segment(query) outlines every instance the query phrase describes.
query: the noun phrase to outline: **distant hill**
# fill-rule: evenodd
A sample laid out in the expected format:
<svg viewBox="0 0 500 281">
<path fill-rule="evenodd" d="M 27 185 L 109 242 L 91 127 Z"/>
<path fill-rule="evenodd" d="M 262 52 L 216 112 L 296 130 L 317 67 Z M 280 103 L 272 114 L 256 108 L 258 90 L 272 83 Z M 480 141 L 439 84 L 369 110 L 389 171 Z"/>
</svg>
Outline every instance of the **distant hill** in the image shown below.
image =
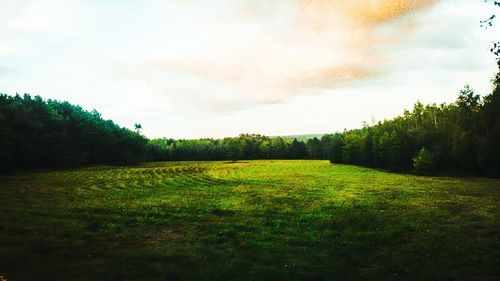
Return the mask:
<svg viewBox="0 0 500 281">
<path fill-rule="evenodd" d="M 308 140 L 317 137 L 315 138 L 322 139 L 320 138 L 326 134 L 303 134 L 301 135 L 292 135 L 278 136 L 286 139 L 292 139 L 290 140 L 296 139 L 299 141 L 304 141 L 304 142 Z"/>
</svg>

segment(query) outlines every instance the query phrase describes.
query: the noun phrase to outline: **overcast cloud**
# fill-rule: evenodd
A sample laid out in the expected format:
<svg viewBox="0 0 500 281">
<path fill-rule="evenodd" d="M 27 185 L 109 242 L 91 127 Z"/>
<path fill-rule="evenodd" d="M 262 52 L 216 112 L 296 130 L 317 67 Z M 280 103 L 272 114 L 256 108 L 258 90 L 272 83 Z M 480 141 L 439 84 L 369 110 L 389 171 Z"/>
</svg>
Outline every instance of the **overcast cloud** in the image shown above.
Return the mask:
<svg viewBox="0 0 500 281">
<path fill-rule="evenodd" d="M 452 102 L 463 84 L 469 83 L 480 94 L 489 93 L 491 79 L 495 71 L 495 62 L 488 50 L 492 41 L 499 38 L 499 28 L 484 30 L 479 25 L 479 21 L 489 16 L 494 8 L 480 0 L 382 0 L 360 1 L 322 0 L 274 0 L 270 1 L 232 0 L 197 1 L 193 0 L 147 1 L 22 0 L 14 1 L 0 0 L 0 92 L 11 94 L 26 92 L 79 104 L 88 109 L 94 109 L 123 126 L 132 127 L 135 122 L 142 123 L 146 136 L 182 138 L 231 136 L 246 132 L 273 135 L 332 132 L 361 126 L 362 121 L 394 117 L 418 100 L 425 102 Z"/>
</svg>

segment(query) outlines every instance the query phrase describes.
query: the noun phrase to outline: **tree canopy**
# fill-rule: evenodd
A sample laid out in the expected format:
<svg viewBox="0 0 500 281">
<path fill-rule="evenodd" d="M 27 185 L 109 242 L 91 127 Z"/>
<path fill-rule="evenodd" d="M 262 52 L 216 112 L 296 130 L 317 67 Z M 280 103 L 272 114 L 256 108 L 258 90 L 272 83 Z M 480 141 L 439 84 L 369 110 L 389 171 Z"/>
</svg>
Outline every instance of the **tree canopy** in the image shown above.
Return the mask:
<svg viewBox="0 0 500 281">
<path fill-rule="evenodd" d="M 146 138 L 137 133 L 117 125 L 111 121 L 102 119 L 101 115 L 95 110 L 90 112 L 69 103 L 52 100 L 45 101 L 39 96 L 32 97 L 28 94 L 11 96 L 0 93 L 0 170 L 10 170 L 43 167 L 63 167 L 87 164 L 129 164 L 143 161 L 147 142 Z"/>
</svg>

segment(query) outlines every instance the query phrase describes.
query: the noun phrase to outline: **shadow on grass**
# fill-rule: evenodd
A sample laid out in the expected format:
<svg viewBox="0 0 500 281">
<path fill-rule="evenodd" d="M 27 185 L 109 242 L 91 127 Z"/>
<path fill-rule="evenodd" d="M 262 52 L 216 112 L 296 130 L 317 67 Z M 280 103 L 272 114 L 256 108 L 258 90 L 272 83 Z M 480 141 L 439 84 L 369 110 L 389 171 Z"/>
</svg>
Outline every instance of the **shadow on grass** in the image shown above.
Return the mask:
<svg viewBox="0 0 500 281">
<path fill-rule="evenodd" d="M 3 219 L 0 255 L 0 272 L 10 280 L 393 280 L 495 280 L 500 272 L 496 266 L 499 259 L 498 221 L 479 216 L 462 218 L 460 209 L 451 209 L 440 214 L 433 211 L 391 209 L 383 211 L 373 206 L 353 204 L 306 212 L 282 212 L 279 205 L 261 211 L 229 210 L 214 208 L 166 209 L 162 212 L 141 209 L 124 211 L 102 208 L 84 208 L 66 209 L 64 213 L 45 214 L 39 217 L 30 214 L 32 221 L 26 225 L 16 225 L 16 217 L 25 215 L 22 210 Z M 476 227 L 482 227 L 488 231 L 479 232 Z M 448 225 L 455 220 L 459 225 Z"/>
</svg>

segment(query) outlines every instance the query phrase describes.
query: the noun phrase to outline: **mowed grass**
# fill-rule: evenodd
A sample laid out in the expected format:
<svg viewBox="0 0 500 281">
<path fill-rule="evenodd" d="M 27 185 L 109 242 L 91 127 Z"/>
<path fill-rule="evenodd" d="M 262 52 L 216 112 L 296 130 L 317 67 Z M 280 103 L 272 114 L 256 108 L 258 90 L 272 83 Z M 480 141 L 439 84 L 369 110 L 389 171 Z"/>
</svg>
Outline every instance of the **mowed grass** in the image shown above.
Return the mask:
<svg viewBox="0 0 500 281">
<path fill-rule="evenodd" d="M 343 165 L 333 165 L 326 161 L 247 161 L 242 162 L 192 162 L 152 163 L 136 167 L 96 167 L 74 170 L 25 173 L 0 176 L 0 274 L 10 281 L 25 280 L 500 280 L 500 179 L 428 177 L 387 173 L 367 168 Z"/>
</svg>

